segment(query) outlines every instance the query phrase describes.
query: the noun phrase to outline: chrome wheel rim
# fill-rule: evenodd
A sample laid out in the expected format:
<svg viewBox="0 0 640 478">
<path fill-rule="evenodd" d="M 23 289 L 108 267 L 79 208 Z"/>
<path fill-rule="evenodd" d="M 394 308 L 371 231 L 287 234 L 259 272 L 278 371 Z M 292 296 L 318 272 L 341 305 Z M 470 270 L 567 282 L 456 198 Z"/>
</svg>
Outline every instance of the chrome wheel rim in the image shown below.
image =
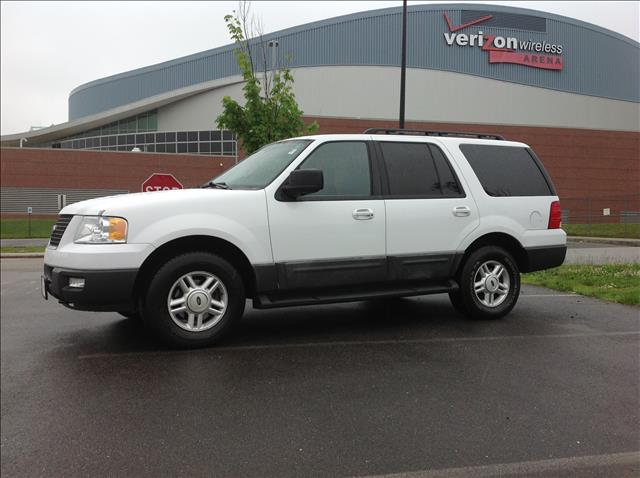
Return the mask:
<svg viewBox="0 0 640 478">
<path fill-rule="evenodd" d="M 176 325 L 185 330 L 192 332 L 200 332 L 210 329 L 220 321 L 226 312 L 228 304 L 228 296 L 226 288 L 222 281 L 212 273 L 204 271 L 195 271 L 184 275 L 174 282 L 168 294 L 167 306 L 169 314 Z"/>
<path fill-rule="evenodd" d="M 502 304 L 506 299 L 510 289 L 510 275 L 502 263 L 492 260 L 483 263 L 478 269 L 474 278 L 474 290 L 476 297 L 480 303 L 489 308 L 494 308 Z"/>
</svg>

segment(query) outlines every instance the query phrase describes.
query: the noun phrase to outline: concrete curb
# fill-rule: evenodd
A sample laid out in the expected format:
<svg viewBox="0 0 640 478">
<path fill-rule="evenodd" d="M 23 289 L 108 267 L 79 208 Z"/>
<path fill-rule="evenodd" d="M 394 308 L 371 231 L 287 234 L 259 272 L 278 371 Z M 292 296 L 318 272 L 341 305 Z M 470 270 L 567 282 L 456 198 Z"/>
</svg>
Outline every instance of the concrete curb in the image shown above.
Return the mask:
<svg viewBox="0 0 640 478">
<path fill-rule="evenodd" d="M 640 239 L 618 238 L 589 237 L 583 236 L 567 236 L 567 242 L 576 242 L 595 243 L 617 245 L 621 246 L 640 247 Z"/>
<path fill-rule="evenodd" d="M 11 258 L 9 259 L 26 258 L 44 258 L 44 253 L 3 253 L 1 254 L 0 255 L 0 259 L 4 259 Z"/>
</svg>

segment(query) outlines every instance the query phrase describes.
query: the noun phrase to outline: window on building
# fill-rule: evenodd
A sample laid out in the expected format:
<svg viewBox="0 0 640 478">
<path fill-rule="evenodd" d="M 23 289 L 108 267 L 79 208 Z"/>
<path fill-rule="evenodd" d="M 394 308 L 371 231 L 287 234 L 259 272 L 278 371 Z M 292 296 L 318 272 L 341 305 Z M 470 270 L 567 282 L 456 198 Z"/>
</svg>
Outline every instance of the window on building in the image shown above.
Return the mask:
<svg viewBox="0 0 640 478">
<path fill-rule="evenodd" d="M 58 147 L 74 149 L 116 150 L 129 151 L 136 147 L 144 151 L 164 152 L 171 153 L 181 152 L 194 154 L 223 155 L 235 155 L 236 151 L 234 134 L 229 131 L 169 131 L 157 132 L 157 110 L 107 124 L 95 129 L 82 132 L 71 137 L 63 139 L 57 143 Z M 186 143 L 177 147 L 176 143 Z"/>
</svg>

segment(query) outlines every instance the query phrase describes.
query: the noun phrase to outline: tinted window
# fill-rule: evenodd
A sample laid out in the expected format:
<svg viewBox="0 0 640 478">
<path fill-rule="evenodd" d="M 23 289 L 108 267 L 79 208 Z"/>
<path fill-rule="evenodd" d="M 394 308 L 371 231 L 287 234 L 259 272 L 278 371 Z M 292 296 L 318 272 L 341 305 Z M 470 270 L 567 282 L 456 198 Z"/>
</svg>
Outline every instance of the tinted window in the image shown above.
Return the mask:
<svg viewBox="0 0 640 478">
<path fill-rule="evenodd" d="M 476 145 L 465 144 L 459 147 L 467 159 L 487 194 L 494 196 L 547 196 L 553 194 L 542 172 L 531 155 L 525 148 L 508 146 Z"/>
<path fill-rule="evenodd" d="M 337 142 L 324 144 L 318 147 L 301 166 L 300 169 L 319 169 L 323 171 L 324 183 L 324 188 L 316 193 L 310 194 L 304 197 L 329 196 L 369 196 L 371 192 L 371 184 L 368 153 L 366 143 L 362 142 Z"/>
<path fill-rule="evenodd" d="M 440 148 L 430 143 L 429 147 L 432 154 L 436 169 L 438 175 L 443 196 L 448 197 L 456 197 L 461 196 L 463 192 L 452 170 L 449 162 L 445 157 Z"/>
<path fill-rule="evenodd" d="M 435 197 L 442 196 L 439 180 L 433 159 L 427 144 L 418 143 L 382 142 L 380 143 L 389 180 L 389 191 L 392 196 L 418 196 Z"/>
</svg>

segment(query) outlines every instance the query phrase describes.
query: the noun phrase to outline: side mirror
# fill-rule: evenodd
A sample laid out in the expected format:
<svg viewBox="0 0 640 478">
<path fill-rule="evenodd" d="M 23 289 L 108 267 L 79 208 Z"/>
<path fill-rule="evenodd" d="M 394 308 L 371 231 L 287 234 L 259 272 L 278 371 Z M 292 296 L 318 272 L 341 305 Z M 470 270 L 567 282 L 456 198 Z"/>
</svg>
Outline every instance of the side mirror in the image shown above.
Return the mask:
<svg viewBox="0 0 640 478">
<path fill-rule="evenodd" d="M 322 170 L 314 169 L 302 169 L 292 171 L 285 183 L 281 186 L 281 190 L 284 195 L 292 199 L 295 199 L 303 195 L 313 193 L 319 191 L 324 188 L 323 174 Z"/>
</svg>

